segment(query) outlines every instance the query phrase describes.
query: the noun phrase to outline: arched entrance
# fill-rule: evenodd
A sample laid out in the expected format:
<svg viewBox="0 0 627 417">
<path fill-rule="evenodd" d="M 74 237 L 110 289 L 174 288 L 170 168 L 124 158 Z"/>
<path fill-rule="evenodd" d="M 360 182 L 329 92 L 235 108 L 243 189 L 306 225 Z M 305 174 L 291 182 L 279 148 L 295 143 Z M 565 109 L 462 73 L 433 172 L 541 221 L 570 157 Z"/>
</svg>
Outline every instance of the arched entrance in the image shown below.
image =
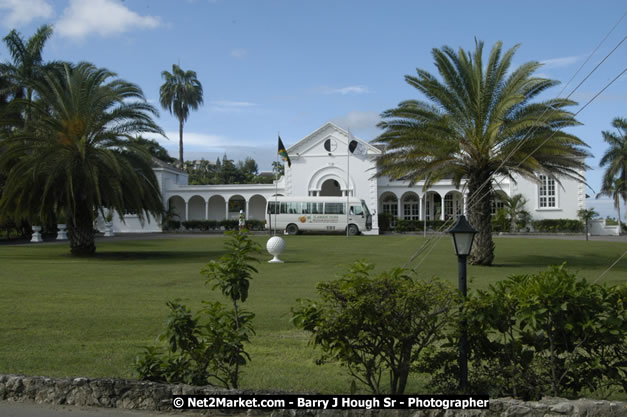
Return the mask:
<svg viewBox="0 0 627 417">
<path fill-rule="evenodd" d="M 338 181 L 333 179 L 327 179 L 322 185 L 319 196 L 342 196 L 342 192 L 341 187 Z"/>
<path fill-rule="evenodd" d="M 179 196 L 172 196 L 168 202 L 168 207 L 172 212 L 174 216 L 173 220 L 179 221 L 183 221 L 187 220 L 185 215 L 186 213 L 186 204 L 183 198 Z"/>
<path fill-rule="evenodd" d="M 188 206 L 189 220 L 205 220 L 206 214 L 206 205 L 205 200 L 200 196 L 196 195 L 189 199 Z"/>
<path fill-rule="evenodd" d="M 226 204 L 225 200 L 222 196 L 218 195 L 214 195 L 209 199 L 208 208 L 209 213 L 208 220 L 212 220 L 219 221 L 226 219 L 225 210 Z"/>
<path fill-rule="evenodd" d="M 255 195 L 250 198 L 249 203 L 249 208 L 248 219 L 265 220 L 266 200 L 263 196 L 259 195 Z"/>
</svg>

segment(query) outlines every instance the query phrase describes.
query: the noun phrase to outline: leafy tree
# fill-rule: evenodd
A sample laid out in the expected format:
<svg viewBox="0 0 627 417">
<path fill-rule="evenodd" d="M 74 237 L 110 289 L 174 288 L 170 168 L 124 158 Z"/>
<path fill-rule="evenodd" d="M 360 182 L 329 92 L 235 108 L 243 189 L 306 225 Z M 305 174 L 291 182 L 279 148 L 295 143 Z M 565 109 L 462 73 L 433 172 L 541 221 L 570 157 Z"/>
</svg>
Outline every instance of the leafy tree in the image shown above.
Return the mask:
<svg viewBox="0 0 627 417">
<path fill-rule="evenodd" d="M 437 280 L 429 281 L 413 279 L 407 270 L 396 268 L 371 277 L 373 265 L 356 261 L 339 280 L 319 283 L 317 287 L 321 301 L 300 300 L 300 305 L 292 310 L 294 324 L 312 334 L 311 341 L 315 346 L 320 346 L 325 353 L 322 360 L 329 358 L 339 361 L 355 379 L 369 387 L 372 392 L 379 394 L 383 392 L 382 379 L 385 371 L 389 372 L 390 394 L 402 394 L 405 390 L 409 374 L 414 370 L 414 365 L 427 347 L 438 343 L 443 336 L 445 328 L 454 321 L 458 310 L 459 300 L 452 288 Z"/>
<path fill-rule="evenodd" d="M 598 213 L 592 208 L 590 209 L 582 209 L 578 210 L 577 215 L 584 224 L 584 231 L 586 238 L 586 240 L 589 240 L 589 221 L 597 217 L 598 217 Z"/>
<path fill-rule="evenodd" d="M 40 98 L 31 104 L 33 118 L 25 130 L 19 130 L 5 142 L 8 149 L 0 156 L 0 170 L 5 170 L 7 177 L 0 205 L 0 209 L 17 219 L 27 217 L 36 218 L 44 223 L 61 212 L 66 213 L 72 255 L 92 255 L 95 251 L 93 223 L 99 211 L 104 217 L 105 209 L 115 211 L 121 217 L 128 212 L 136 213 L 143 220 L 148 214 L 159 215 L 162 210 L 162 202 L 157 181 L 153 171 L 151 157 L 131 141 L 131 135 L 143 132 L 164 134 L 151 118 L 157 111 L 145 101 L 140 87 L 116 78 L 116 74 L 88 63 L 82 63 L 73 68 L 65 66 L 62 77 L 47 73 L 42 81 L 34 81 L 31 86 Z"/>
<path fill-rule="evenodd" d="M 134 145 L 142 148 L 152 156 L 158 159 L 167 163 L 173 163 L 177 161 L 177 159 L 170 156 L 167 150 L 163 147 L 155 140 L 147 139 L 139 136 L 129 139 Z"/>
<path fill-rule="evenodd" d="M 272 164 L 272 170 L 273 172 L 277 178 L 283 176 L 284 174 L 284 165 L 277 161 L 273 161 Z"/>
<path fill-rule="evenodd" d="M 511 63 L 518 46 L 503 52 L 501 41 L 495 44 L 485 65 L 483 59 L 483 42 L 476 42 L 475 52 L 454 49 L 445 46 L 432 52 L 441 79 L 422 69 L 417 69 L 417 76 L 406 75 L 405 81 L 425 96 L 428 101 L 408 100 L 382 114 L 384 120 L 378 126 L 385 130 L 375 141 L 386 146 L 385 152 L 377 159 L 378 175 L 407 180 L 412 184 L 425 180 L 425 189 L 443 178 L 450 178 L 457 187 L 465 179 L 469 198 L 468 203 L 469 221 L 478 231 L 469 261 L 474 264 L 492 265 L 494 256 L 494 245 L 491 232 L 492 179 L 494 175 L 511 176 L 515 174 L 535 179 L 537 174 L 542 172 L 583 180 L 584 158 L 589 155 L 585 148 L 586 144 L 577 137 L 561 130 L 579 124 L 567 107 L 576 103 L 563 99 L 536 101 L 538 96 L 558 82 L 532 75 L 542 65 L 537 62 L 528 62 L 511 71 Z"/>
<path fill-rule="evenodd" d="M 196 72 L 190 70 L 186 71 L 182 70 L 178 65 L 173 64 L 171 73 L 167 71 L 162 71 L 162 77 L 165 81 L 160 90 L 160 104 L 179 120 L 179 161 L 180 167 L 184 167 L 183 150 L 183 126 L 189 115 L 190 109 L 196 110 L 199 106 L 203 104 L 203 89 L 201 84 L 197 78 Z"/>
</svg>

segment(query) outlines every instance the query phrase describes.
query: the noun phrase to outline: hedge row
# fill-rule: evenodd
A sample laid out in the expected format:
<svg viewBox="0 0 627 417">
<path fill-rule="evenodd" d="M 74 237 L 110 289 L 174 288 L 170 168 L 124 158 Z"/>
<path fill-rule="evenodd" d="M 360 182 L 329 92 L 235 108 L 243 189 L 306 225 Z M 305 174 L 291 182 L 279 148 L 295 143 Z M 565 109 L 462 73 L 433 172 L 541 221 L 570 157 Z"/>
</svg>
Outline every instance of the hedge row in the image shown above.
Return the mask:
<svg viewBox="0 0 627 417">
<path fill-rule="evenodd" d="M 544 233 L 583 233 L 584 229 L 584 225 L 580 220 L 562 219 L 546 219 L 533 221 L 532 222 L 533 231 Z M 393 230 L 400 233 L 418 231 L 424 231 L 424 220 L 412 220 L 396 219 L 396 226 L 392 228 L 391 224 L 394 219 L 390 214 L 378 214 L 379 228 L 382 232 Z M 427 226 L 427 230 L 434 230 L 439 231 L 445 222 L 441 220 L 431 220 L 426 222 Z M 493 221 L 493 231 L 508 231 L 508 229 L 504 229 L 498 224 Z M 525 230 L 521 226 L 520 230 Z"/>
<path fill-rule="evenodd" d="M 231 220 L 192 220 L 180 222 L 181 221 L 169 221 L 166 226 L 166 230 L 177 230 L 183 227 L 187 230 L 199 230 L 203 231 L 218 230 L 236 230 L 239 226 L 239 221 L 235 219 Z M 259 231 L 265 229 L 265 221 L 261 220 L 255 220 L 251 219 L 246 221 L 246 228 L 249 230 Z"/>
<path fill-rule="evenodd" d="M 534 231 L 539 232 L 555 232 L 578 233 L 584 233 L 584 227 L 583 223 L 579 220 L 561 219 L 546 219 L 544 220 L 537 220 L 532 222 L 533 227 Z"/>
</svg>

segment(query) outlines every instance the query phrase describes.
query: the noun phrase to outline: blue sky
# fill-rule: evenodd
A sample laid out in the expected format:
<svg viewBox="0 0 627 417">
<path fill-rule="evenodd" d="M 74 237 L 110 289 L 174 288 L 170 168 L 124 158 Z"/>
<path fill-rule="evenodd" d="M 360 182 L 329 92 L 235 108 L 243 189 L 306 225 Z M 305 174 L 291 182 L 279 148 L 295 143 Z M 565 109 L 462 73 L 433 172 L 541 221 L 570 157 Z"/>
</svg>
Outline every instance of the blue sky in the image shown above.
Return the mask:
<svg viewBox="0 0 627 417">
<path fill-rule="evenodd" d="M 360 1 L 322 0 L 312 1 L 268 0 L 0 0 L 0 24 L 5 35 L 14 27 L 27 38 L 44 22 L 55 25 L 55 33 L 43 52 L 46 60 L 88 61 L 116 72 L 120 77 L 140 85 L 149 101 L 157 105 L 162 70 L 171 70 L 172 64 L 196 71 L 204 89 L 204 106 L 190 114 L 184 133 L 186 159 L 214 159 L 226 152 L 231 159 L 255 158 L 263 170 L 275 159 L 277 131 L 288 147 L 330 120 L 368 141 L 376 137 L 379 114 L 406 99 L 421 98 L 415 89 L 406 84 L 403 77 L 419 68 L 436 73 L 430 50 L 446 45 L 456 48 L 473 49 L 475 38 L 485 41 L 487 51 L 500 39 L 506 49 L 521 43 L 514 59 L 514 67 L 532 59 L 546 63 L 538 73 L 563 83 L 549 92 L 545 98 L 556 97 L 607 34 L 620 22 L 560 96 L 566 96 L 626 36 L 627 24 L 625 1 L 573 1 L 481 2 Z M 589 158 L 588 184 L 598 193 L 602 172 L 597 163 L 606 148 L 600 131 L 610 130 L 613 117 L 627 117 L 627 73 L 623 75 L 577 116 L 584 125 L 570 130 L 588 143 L 595 158 Z M 581 104 L 571 110 L 576 111 L 626 68 L 627 46 L 622 44 L 571 97 Z M 178 121 L 162 109 L 158 121 L 171 140 L 159 139 L 172 155 L 177 155 Z M 610 203 L 588 200 L 601 214 L 615 215 Z M 3 44 L 0 48 L 0 62 L 10 59 Z"/>
</svg>

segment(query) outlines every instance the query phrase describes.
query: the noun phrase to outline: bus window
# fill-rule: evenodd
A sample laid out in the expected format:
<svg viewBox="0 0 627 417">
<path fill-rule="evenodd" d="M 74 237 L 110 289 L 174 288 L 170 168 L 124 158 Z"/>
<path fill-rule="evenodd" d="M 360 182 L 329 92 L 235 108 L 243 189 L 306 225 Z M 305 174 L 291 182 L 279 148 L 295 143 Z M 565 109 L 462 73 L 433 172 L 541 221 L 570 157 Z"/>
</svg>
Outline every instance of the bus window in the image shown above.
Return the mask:
<svg viewBox="0 0 627 417">
<path fill-rule="evenodd" d="M 357 215 L 362 215 L 364 214 L 361 206 L 359 205 L 354 205 L 356 206 L 351 206 L 351 209 L 350 214 Z"/>
<path fill-rule="evenodd" d="M 276 209 L 278 205 L 278 203 L 273 201 L 268 203 L 268 213 L 273 214 L 278 214 Z"/>
<path fill-rule="evenodd" d="M 323 214 L 323 204 L 321 201 L 320 203 L 316 202 L 309 202 L 305 204 L 303 204 L 304 208 L 306 205 L 306 213 L 303 211 L 304 214 Z"/>
<path fill-rule="evenodd" d="M 283 214 L 301 214 L 301 212 L 300 208 L 301 204 L 300 202 L 281 202 L 280 205 L 280 213 Z"/>
<path fill-rule="evenodd" d="M 327 202 L 325 205 L 324 210 L 324 214 L 345 214 L 345 203 L 332 203 Z"/>
</svg>

